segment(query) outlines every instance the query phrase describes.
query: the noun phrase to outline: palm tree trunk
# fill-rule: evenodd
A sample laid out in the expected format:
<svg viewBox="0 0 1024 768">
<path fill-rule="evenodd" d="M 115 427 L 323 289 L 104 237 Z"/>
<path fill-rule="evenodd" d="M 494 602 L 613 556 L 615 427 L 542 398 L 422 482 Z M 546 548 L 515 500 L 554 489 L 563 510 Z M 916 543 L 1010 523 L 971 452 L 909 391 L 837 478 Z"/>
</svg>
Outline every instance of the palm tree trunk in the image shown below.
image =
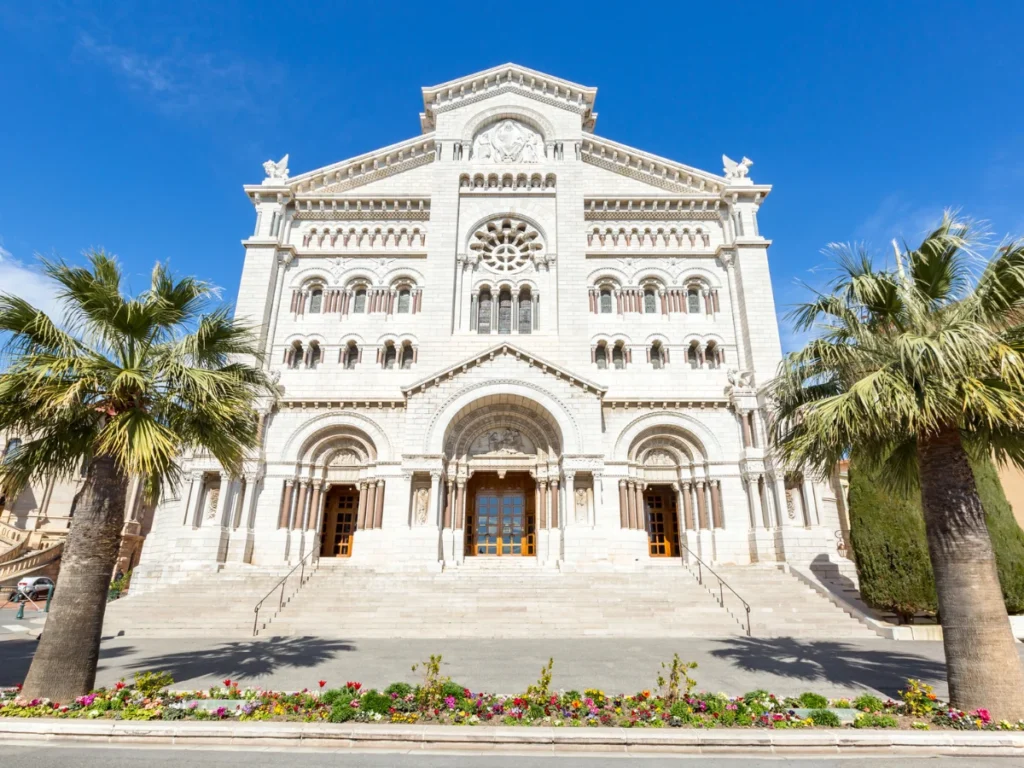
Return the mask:
<svg viewBox="0 0 1024 768">
<path fill-rule="evenodd" d="M 972 471 L 957 428 L 919 442 L 918 449 L 924 515 L 942 625 L 951 705 L 963 711 L 987 708 L 995 718 L 1014 721 L 1024 718 L 1024 671 L 1011 630 L 998 577 L 995 557 Z"/>
<path fill-rule="evenodd" d="M 127 478 L 118 468 L 113 456 L 96 456 L 90 464 L 85 482 L 73 501 L 73 520 L 61 560 L 61 567 L 48 618 L 24 684 L 23 695 L 30 698 L 48 698 L 54 702 L 69 703 L 94 688 L 108 590 L 119 547 L 126 500 Z"/>
</svg>

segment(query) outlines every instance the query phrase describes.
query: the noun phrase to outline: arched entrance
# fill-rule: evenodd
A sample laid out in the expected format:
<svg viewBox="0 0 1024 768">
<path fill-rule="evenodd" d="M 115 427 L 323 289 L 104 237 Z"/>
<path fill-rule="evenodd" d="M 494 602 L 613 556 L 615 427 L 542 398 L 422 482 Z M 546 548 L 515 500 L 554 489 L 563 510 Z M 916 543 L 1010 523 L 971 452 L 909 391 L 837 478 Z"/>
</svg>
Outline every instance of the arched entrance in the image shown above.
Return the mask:
<svg viewBox="0 0 1024 768">
<path fill-rule="evenodd" d="M 321 557 L 350 557 L 353 550 L 354 538 L 357 527 L 357 519 L 359 492 L 356 486 L 351 484 L 332 486 L 327 495 L 323 515 L 323 521 L 321 529 Z"/>
<path fill-rule="evenodd" d="M 442 528 L 451 532 L 451 554 L 456 557 L 519 557 L 542 556 L 542 550 L 560 531 L 559 500 L 562 435 L 557 422 L 545 408 L 530 399 L 505 395 L 489 395 L 469 403 L 456 414 L 445 431 L 443 450 L 445 465 L 444 480 L 448 493 L 444 508 Z"/>
</svg>

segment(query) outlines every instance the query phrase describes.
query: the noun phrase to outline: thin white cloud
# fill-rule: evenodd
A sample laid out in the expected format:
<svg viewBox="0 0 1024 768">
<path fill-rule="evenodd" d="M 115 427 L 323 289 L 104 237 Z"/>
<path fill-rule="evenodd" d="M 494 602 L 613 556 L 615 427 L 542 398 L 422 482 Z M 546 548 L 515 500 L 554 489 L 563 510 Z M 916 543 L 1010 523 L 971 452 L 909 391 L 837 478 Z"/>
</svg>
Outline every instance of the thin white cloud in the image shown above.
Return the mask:
<svg viewBox="0 0 1024 768">
<path fill-rule="evenodd" d="M 56 295 L 56 286 L 41 272 L 15 259 L 11 253 L 0 244 L 0 291 L 20 297 L 39 309 L 43 310 L 56 320 L 60 320 L 60 309 Z"/>
<path fill-rule="evenodd" d="M 883 199 L 875 210 L 856 227 L 852 236 L 859 241 L 864 241 L 875 248 L 886 246 L 894 238 L 905 240 L 913 245 L 936 227 L 941 219 L 943 211 L 942 206 L 922 205 L 912 203 L 898 194 L 890 194 Z"/>
</svg>

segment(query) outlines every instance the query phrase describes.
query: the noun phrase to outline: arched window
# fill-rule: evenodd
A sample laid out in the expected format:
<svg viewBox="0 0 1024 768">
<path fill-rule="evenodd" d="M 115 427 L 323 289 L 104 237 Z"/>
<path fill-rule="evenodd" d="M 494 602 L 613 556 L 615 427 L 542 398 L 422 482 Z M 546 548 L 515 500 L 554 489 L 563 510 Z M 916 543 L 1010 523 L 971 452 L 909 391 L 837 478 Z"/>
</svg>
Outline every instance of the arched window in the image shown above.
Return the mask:
<svg viewBox="0 0 1024 768">
<path fill-rule="evenodd" d="M 595 352 L 595 360 L 598 369 L 607 369 L 608 365 L 608 355 L 607 346 L 603 341 L 597 345 Z"/>
<path fill-rule="evenodd" d="M 511 333 L 512 317 L 512 300 L 511 291 L 506 288 L 501 290 L 499 294 L 498 317 L 498 333 L 505 334 Z"/>
<path fill-rule="evenodd" d="M 614 346 L 612 352 L 612 362 L 615 369 L 625 369 L 625 358 L 623 346 L 620 342 Z"/>
<path fill-rule="evenodd" d="M 602 288 L 600 294 L 600 314 L 611 314 L 613 310 L 612 292 L 610 288 Z"/>
<path fill-rule="evenodd" d="M 395 368 L 397 353 L 394 343 L 389 342 L 385 345 L 383 367 L 388 370 Z"/>
<path fill-rule="evenodd" d="M 410 310 L 410 305 L 411 291 L 407 288 L 403 288 L 398 291 L 397 308 L 397 313 L 408 313 Z"/>
<path fill-rule="evenodd" d="M 6 463 L 16 456 L 22 445 L 22 440 L 18 438 L 11 438 L 7 444 L 3 456 L 3 462 Z"/>
<path fill-rule="evenodd" d="M 353 309 L 353 313 L 366 313 L 366 306 L 367 292 L 365 288 L 360 287 L 355 290 Z"/>
<path fill-rule="evenodd" d="M 706 349 L 706 359 L 708 368 L 715 369 L 719 367 L 719 351 L 715 342 L 709 342 Z"/>
<path fill-rule="evenodd" d="M 307 367 L 313 369 L 317 368 L 322 356 L 322 352 L 318 342 L 310 342 L 310 346 L 308 352 L 308 362 Z"/>
<path fill-rule="evenodd" d="M 410 342 L 403 342 L 400 363 L 400 368 L 404 370 L 407 369 L 411 369 L 413 363 L 414 351 Z"/>
<path fill-rule="evenodd" d="M 492 299 L 491 294 L 489 289 L 485 288 L 481 290 L 478 305 L 478 332 L 481 334 L 489 334 L 491 331 Z"/>
<path fill-rule="evenodd" d="M 351 370 L 355 368 L 358 361 L 359 353 L 358 347 L 355 341 L 349 341 L 344 350 L 342 360 L 343 368 Z"/>
<path fill-rule="evenodd" d="M 653 314 L 657 312 L 657 299 L 655 291 L 653 288 L 646 288 L 644 291 L 644 314 Z"/>
<path fill-rule="evenodd" d="M 292 347 L 291 354 L 288 364 L 291 369 L 299 369 L 303 361 L 304 349 L 302 343 L 298 341 L 295 341 Z"/>
<path fill-rule="evenodd" d="M 323 290 L 319 288 L 314 288 L 310 294 L 310 300 L 309 311 L 311 314 L 320 313 L 322 310 L 323 294 Z"/>
<path fill-rule="evenodd" d="M 533 320 L 534 313 L 532 295 L 531 290 L 527 287 L 523 287 L 520 292 L 518 299 L 518 330 L 520 334 L 528 334 L 532 332 Z"/>
<path fill-rule="evenodd" d="M 650 352 L 652 367 L 657 370 L 664 368 L 664 361 L 663 348 L 660 342 L 653 342 Z"/>
<path fill-rule="evenodd" d="M 695 287 L 690 287 L 687 292 L 687 308 L 689 313 L 700 313 L 700 294 L 699 289 Z"/>
<path fill-rule="evenodd" d="M 691 368 L 695 369 L 699 368 L 700 364 L 698 354 L 697 344 L 694 342 L 688 347 L 687 354 L 687 360 Z"/>
</svg>

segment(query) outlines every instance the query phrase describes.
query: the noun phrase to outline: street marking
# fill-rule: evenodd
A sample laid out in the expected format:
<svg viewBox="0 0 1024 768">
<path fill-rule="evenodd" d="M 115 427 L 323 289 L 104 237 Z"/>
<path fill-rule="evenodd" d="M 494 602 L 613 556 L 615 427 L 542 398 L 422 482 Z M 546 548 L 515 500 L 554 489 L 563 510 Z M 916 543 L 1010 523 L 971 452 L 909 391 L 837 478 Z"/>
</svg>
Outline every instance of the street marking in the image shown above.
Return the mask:
<svg viewBox="0 0 1024 768">
<path fill-rule="evenodd" d="M 11 632 L 15 632 L 20 633 L 24 632 L 26 633 L 30 631 L 27 626 L 21 625 L 2 625 L 2 628 L 7 630 Z"/>
</svg>

